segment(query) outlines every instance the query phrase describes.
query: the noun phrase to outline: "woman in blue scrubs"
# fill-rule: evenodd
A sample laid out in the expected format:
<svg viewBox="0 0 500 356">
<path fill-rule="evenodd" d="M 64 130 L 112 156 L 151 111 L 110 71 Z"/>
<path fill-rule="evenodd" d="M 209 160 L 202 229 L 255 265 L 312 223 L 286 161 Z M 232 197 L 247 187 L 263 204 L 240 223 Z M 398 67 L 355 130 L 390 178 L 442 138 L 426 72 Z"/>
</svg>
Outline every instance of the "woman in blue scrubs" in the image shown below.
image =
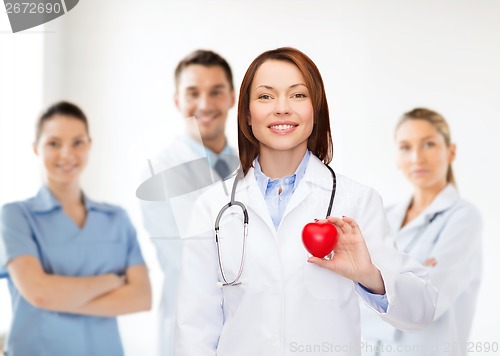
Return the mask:
<svg viewBox="0 0 500 356">
<path fill-rule="evenodd" d="M 86 165 L 91 143 L 86 116 L 78 107 L 70 103 L 60 102 L 49 108 L 38 121 L 34 151 L 42 163 L 44 174 L 44 184 L 34 198 L 4 205 L 1 212 L 0 269 L 7 269 L 9 276 L 9 288 L 12 296 L 13 318 L 6 344 L 7 356 L 60 356 L 96 355 L 111 356 L 123 354 L 116 316 L 134 312 L 149 310 L 151 305 L 151 290 L 147 269 L 144 263 L 134 229 L 125 211 L 119 207 L 93 201 L 82 192 L 79 181 L 80 175 Z"/>
</svg>

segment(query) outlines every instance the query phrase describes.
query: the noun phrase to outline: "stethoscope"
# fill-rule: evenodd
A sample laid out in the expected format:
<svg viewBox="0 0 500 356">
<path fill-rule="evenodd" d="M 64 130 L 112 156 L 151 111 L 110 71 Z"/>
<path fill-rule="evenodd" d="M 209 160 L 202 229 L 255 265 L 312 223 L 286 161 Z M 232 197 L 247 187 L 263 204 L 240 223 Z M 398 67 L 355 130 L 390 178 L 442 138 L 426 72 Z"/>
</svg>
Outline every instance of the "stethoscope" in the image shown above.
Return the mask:
<svg viewBox="0 0 500 356">
<path fill-rule="evenodd" d="M 223 281 L 218 283 L 219 287 L 228 286 L 235 286 L 241 284 L 240 278 L 243 271 L 246 253 L 246 243 L 248 235 L 248 225 L 249 219 L 246 206 L 241 202 L 235 200 L 235 194 L 238 181 L 244 177 L 242 170 L 238 169 L 232 189 L 230 201 L 225 205 L 222 208 L 219 212 L 215 221 L 215 240 L 217 248 L 218 265 Z M 219 228 L 220 221 L 225 211 L 233 206 L 237 206 L 241 208 L 243 215 L 243 239 L 242 252 L 239 271 L 233 281 L 228 281 L 224 270 L 221 255 L 219 236 L 220 226 Z M 325 164 L 331 173 L 333 184 L 328 208 L 326 217 L 330 216 L 336 191 L 336 176 L 332 168 Z"/>
<path fill-rule="evenodd" d="M 401 249 L 405 253 L 409 253 L 410 251 L 415 245 L 422 237 L 431 225 L 434 220 L 440 215 L 444 212 L 440 211 L 433 214 L 426 222 L 423 226 L 421 226 L 415 235 L 405 248 Z M 434 239 L 432 243 L 434 246 L 439 238 L 440 234 L 438 234 Z"/>
</svg>

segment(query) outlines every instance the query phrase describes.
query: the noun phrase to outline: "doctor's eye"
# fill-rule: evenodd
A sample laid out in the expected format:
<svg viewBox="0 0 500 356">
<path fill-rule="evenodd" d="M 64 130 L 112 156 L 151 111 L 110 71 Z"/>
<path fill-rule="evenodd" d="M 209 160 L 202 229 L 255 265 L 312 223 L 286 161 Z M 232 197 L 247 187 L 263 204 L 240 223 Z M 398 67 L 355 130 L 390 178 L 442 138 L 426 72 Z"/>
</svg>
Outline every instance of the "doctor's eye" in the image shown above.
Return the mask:
<svg viewBox="0 0 500 356">
<path fill-rule="evenodd" d="M 399 148 L 400 151 L 408 151 L 410 150 L 410 146 L 406 145 L 400 145 Z"/>
<path fill-rule="evenodd" d="M 306 94 L 302 93 L 296 93 L 292 95 L 292 98 L 298 98 L 296 99 L 306 98 L 307 96 Z"/>
<path fill-rule="evenodd" d="M 425 147 L 423 148 L 431 148 L 436 146 L 436 144 L 432 141 L 428 141 L 426 142 L 425 142 L 423 146 Z"/>
<path fill-rule="evenodd" d="M 85 143 L 86 142 L 82 139 L 77 139 L 79 140 L 75 140 L 73 144 L 74 147 L 80 147 L 84 145 Z"/>
<path fill-rule="evenodd" d="M 189 100 L 195 99 L 199 97 L 199 93 L 195 91 L 188 91 L 185 95 L 187 99 L 191 99 Z"/>
<path fill-rule="evenodd" d="M 222 96 L 223 92 L 222 90 L 215 90 L 211 92 L 210 91 L 210 96 L 214 97 L 218 97 Z"/>
<path fill-rule="evenodd" d="M 51 148 L 56 148 L 60 147 L 60 143 L 56 141 L 49 141 L 47 142 L 47 146 L 49 146 Z"/>
</svg>

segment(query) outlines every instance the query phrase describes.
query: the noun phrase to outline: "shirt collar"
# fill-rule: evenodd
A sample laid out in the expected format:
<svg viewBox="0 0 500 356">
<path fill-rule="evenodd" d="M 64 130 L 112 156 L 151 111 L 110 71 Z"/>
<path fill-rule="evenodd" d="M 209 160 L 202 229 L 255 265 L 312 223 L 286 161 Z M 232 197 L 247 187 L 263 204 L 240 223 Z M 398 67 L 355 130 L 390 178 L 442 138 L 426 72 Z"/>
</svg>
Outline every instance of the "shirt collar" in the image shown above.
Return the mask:
<svg viewBox="0 0 500 356">
<path fill-rule="evenodd" d="M 43 185 L 39 190 L 36 196 L 31 200 L 30 205 L 30 210 L 34 212 L 43 213 L 49 212 L 53 210 L 62 208 L 61 204 L 56 198 L 50 191 L 46 185 Z M 84 205 L 87 211 L 94 210 L 109 212 L 114 211 L 113 206 L 106 204 L 102 203 L 98 203 L 88 198 L 85 193 L 82 192 L 83 197 Z"/>
<path fill-rule="evenodd" d="M 270 178 L 265 175 L 262 171 L 259 161 L 259 156 L 254 161 L 255 168 L 254 171 L 255 178 L 259 187 L 259 188 L 263 195 L 265 195 L 268 185 Z M 294 186 L 293 184 L 293 189 L 294 191 L 298 184 L 305 174 L 306 170 L 309 160 L 310 155 L 310 151 L 306 149 L 306 152 L 295 172 L 291 177 L 295 176 Z"/>
<path fill-rule="evenodd" d="M 227 139 L 225 145 L 222 151 L 218 154 L 217 154 L 196 140 L 195 140 L 186 134 L 181 137 L 185 142 L 198 156 L 203 157 L 207 157 L 210 167 L 214 167 L 218 159 L 227 155 L 235 155 L 232 149 L 227 143 Z"/>
<path fill-rule="evenodd" d="M 46 185 L 43 185 L 39 190 L 36 196 L 31 200 L 30 205 L 30 209 L 34 212 L 48 212 L 56 209 L 61 208 L 61 204 L 59 202 L 50 191 Z"/>
<path fill-rule="evenodd" d="M 448 184 L 434 199 L 428 207 L 418 216 L 403 227 L 402 229 L 407 229 L 422 225 L 430 222 L 439 214 L 450 208 L 452 206 L 459 200 L 459 196 L 457 190 L 452 184 Z M 413 195 L 411 195 L 408 199 L 396 205 L 387 212 L 393 215 L 398 223 L 400 227 L 406 215 L 408 208 L 412 201 Z"/>
<path fill-rule="evenodd" d="M 92 200 L 83 192 L 82 193 L 83 197 L 84 205 L 87 211 L 93 210 L 98 211 L 107 212 L 111 212 L 115 211 L 115 207 L 109 204 L 96 202 Z"/>
<path fill-rule="evenodd" d="M 452 184 L 448 184 L 436 197 L 430 205 L 426 210 L 425 215 L 427 219 L 432 218 L 436 213 L 440 213 L 446 210 L 456 203 L 459 198 L 458 193 L 455 188 Z"/>
</svg>

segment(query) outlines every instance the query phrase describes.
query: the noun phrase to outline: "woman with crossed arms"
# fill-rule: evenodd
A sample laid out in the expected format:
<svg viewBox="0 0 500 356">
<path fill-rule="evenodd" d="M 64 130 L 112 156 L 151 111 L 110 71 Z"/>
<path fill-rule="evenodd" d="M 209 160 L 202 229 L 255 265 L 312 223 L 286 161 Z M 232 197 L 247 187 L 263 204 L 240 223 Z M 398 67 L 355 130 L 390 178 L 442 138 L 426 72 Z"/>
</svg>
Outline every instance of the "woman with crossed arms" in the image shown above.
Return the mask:
<svg viewBox="0 0 500 356">
<path fill-rule="evenodd" d="M 80 176 L 86 165 L 91 145 L 87 120 L 83 112 L 76 106 L 67 102 L 60 102 L 50 107 L 38 120 L 34 150 L 42 163 L 44 175 L 44 183 L 35 197 L 26 200 L 3 205 L 1 213 L 0 268 L 8 271 L 13 311 L 13 317 L 5 349 L 8 356 L 119 356 L 124 354 L 119 333 L 116 316 L 151 309 L 151 292 L 148 274 L 133 227 L 125 211 L 117 206 L 95 202 L 82 192 L 79 181 Z"/>
<path fill-rule="evenodd" d="M 457 356 L 467 355 L 469 346 L 467 342 L 474 316 L 477 296 L 481 279 L 482 255 L 482 219 L 476 208 L 459 196 L 452 167 L 456 154 L 456 146 L 451 140 L 449 127 L 443 116 L 436 112 L 425 108 L 416 108 L 404 114 L 396 126 L 395 135 L 397 150 L 397 165 L 413 188 L 412 195 L 387 209 L 388 218 L 396 237 L 395 242 L 400 250 L 412 256 L 425 266 L 428 271 L 432 283 L 438 288 L 439 296 L 433 322 L 424 330 L 417 332 L 405 332 L 380 321 L 375 315 L 364 309 L 363 316 L 363 336 L 367 341 L 366 355 L 385 355 L 394 354 L 394 350 L 403 350 L 405 355 L 424 356 L 450 355 Z"/>
</svg>

